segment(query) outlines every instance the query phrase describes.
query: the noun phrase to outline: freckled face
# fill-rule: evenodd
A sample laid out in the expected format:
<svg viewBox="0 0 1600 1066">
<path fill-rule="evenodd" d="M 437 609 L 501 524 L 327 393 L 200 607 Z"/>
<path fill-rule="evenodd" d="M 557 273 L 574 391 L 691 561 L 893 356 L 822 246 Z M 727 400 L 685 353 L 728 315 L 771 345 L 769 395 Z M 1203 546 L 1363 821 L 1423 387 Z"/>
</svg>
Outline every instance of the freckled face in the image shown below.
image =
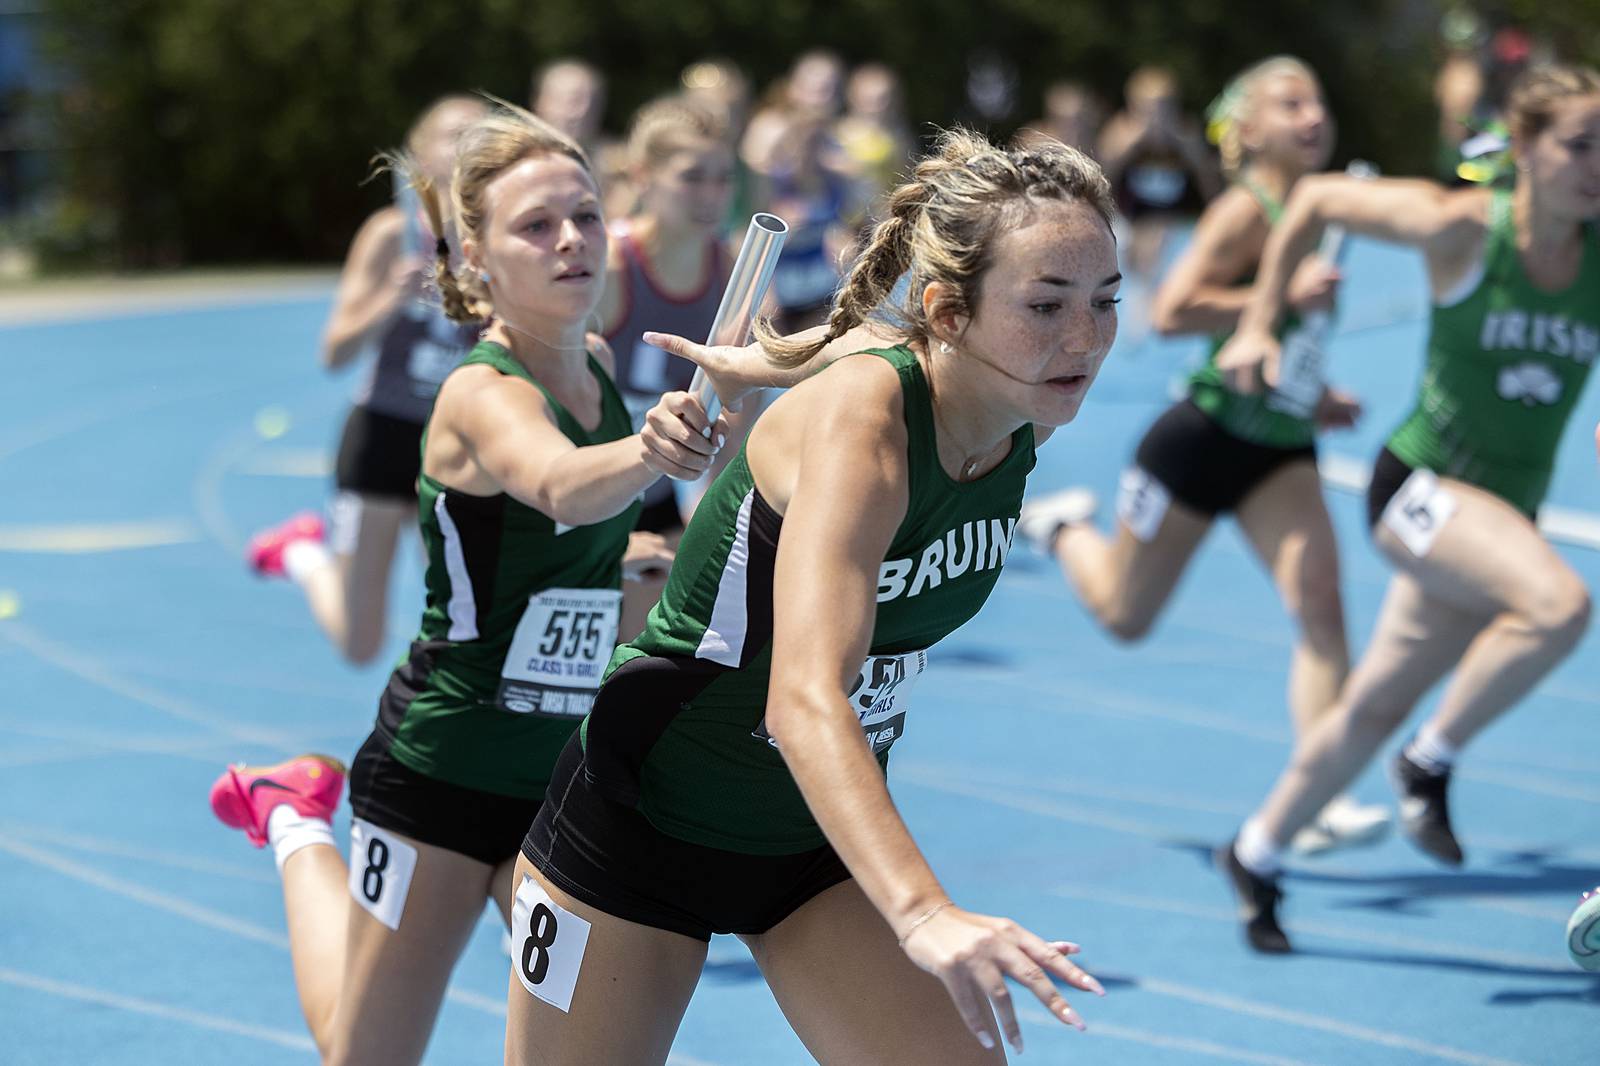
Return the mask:
<svg viewBox="0 0 1600 1066">
<path fill-rule="evenodd" d="M 960 338 L 960 345 L 1004 372 L 992 379 L 1000 401 L 1015 408 L 1027 421 L 1050 426 L 1064 425 L 1074 419 L 1117 334 L 1116 294 L 1121 279 L 1114 240 L 1105 222 L 1092 207 L 1077 201 L 1037 201 L 1019 225 L 1008 227 L 996 241 L 992 263 L 980 282 L 975 312 Z"/>
</svg>

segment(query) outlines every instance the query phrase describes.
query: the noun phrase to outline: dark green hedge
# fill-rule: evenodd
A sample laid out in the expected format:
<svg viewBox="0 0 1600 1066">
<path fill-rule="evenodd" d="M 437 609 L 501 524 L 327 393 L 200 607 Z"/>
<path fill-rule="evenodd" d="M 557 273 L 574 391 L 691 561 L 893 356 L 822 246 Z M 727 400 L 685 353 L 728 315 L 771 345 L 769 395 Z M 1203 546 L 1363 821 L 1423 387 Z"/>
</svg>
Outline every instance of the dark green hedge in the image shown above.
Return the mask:
<svg viewBox="0 0 1600 1066">
<path fill-rule="evenodd" d="M 734 56 L 762 84 L 806 46 L 830 45 L 852 60 L 879 58 L 904 72 L 912 115 L 918 122 L 949 122 L 959 115 L 966 56 L 981 46 L 1011 56 L 1021 77 L 1019 122 L 1032 116 L 1044 84 L 1066 75 L 1088 81 L 1113 100 L 1133 65 L 1157 60 L 1176 69 L 1197 109 L 1240 67 L 1273 51 L 1300 53 L 1322 71 L 1341 122 L 1340 155 L 1370 155 L 1391 171 L 1422 171 L 1429 165 L 1433 123 L 1429 97 L 1434 19 L 1425 7 L 1399 0 L 1187 0 L 1181 5 L 1165 0 L 860 0 L 828 4 L 791 0 L 596 0 L 568 4 L 515 0 L 47 0 L 42 41 L 71 88 L 54 102 L 69 211 L 121 265 L 337 258 L 358 221 L 387 194 L 384 182 L 360 185 L 374 149 L 396 143 L 419 107 L 442 91 L 478 88 L 523 101 L 531 68 L 557 54 L 581 54 L 613 78 L 607 124 L 620 129 L 634 106 L 670 85 L 684 63 L 711 52 Z"/>
</svg>

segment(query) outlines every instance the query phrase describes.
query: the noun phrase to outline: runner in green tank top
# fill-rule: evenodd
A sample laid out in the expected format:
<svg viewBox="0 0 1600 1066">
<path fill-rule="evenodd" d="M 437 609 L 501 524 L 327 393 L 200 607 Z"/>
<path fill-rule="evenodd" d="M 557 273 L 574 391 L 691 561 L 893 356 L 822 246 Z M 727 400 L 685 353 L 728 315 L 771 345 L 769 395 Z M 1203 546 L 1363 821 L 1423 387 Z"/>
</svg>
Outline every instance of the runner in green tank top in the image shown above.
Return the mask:
<svg viewBox="0 0 1600 1066">
<path fill-rule="evenodd" d="M 1288 946 L 1276 919 L 1279 848 L 1325 800 L 1357 776 L 1425 692 L 1452 670 L 1439 707 L 1390 766 L 1405 830 L 1417 847 L 1446 864 L 1464 861 L 1447 813 L 1449 770 L 1462 747 L 1527 693 L 1572 650 L 1587 627 L 1591 602 L 1583 581 L 1540 534 L 1532 519 L 1548 487 L 1555 448 L 1600 346 L 1600 242 L 1592 222 L 1600 213 L 1600 75 L 1588 68 L 1548 67 L 1529 70 L 1513 87 L 1508 106 L 1517 176 L 1511 191 L 1453 190 L 1421 180 L 1358 182 L 1329 176 L 1301 183 L 1263 259 L 1260 284 L 1218 365 L 1245 380 L 1274 379 L 1277 344 L 1271 335 L 1287 278 L 1327 223 L 1421 248 L 1426 258 L 1434 306 L 1425 373 L 1415 410 L 1389 440 L 1375 467 L 1367 504 L 1376 544 L 1397 570 L 1372 638 L 1333 711 L 1304 738 L 1265 804 L 1217 856 L 1248 913 L 1245 932 L 1259 950 L 1282 951 Z"/>
<path fill-rule="evenodd" d="M 1237 320 L 1270 230 L 1280 216 L 1282 199 L 1303 176 L 1327 165 L 1334 130 L 1313 72 L 1296 58 L 1274 56 L 1242 72 L 1219 97 L 1210 116 L 1232 186 L 1205 209 L 1185 250 L 1155 295 L 1154 325 L 1166 334 L 1209 334 L 1212 343 L 1207 363 L 1191 377 L 1187 398 L 1165 411 L 1147 431 L 1122 479 L 1114 534 L 1102 534 L 1092 521 L 1094 498 L 1086 489 L 1070 489 L 1029 500 L 1018 530 L 1035 549 L 1054 558 L 1086 607 L 1107 630 L 1125 641 L 1143 640 L 1159 617 L 1195 553 L 1219 517 L 1231 512 L 1275 585 L 1299 635 L 1290 662 L 1288 700 L 1296 733 L 1303 733 L 1336 699 L 1349 667 L 1336 542 L 1317 470 L 1314 420 L 1286 410 L 1278 395 L 1240 392 L 1226 383 L 1212 361 Z M 1306 853 L 1371 841 L 1387 831 L 1388 812 L 1338 796 L 1294 842 Z M 1310 258 L 1297 273 L 1289 293 L 1292 306 L 1305 311 L 1330 311 L 1339 276 L 1331 264 Z M 1326 425 L 1349 424 L 1358 409 L 1351 399 L 1326 389 L 1316 419 Z"/>
<path fill-rule="evenodd" d="M 465 269 L 453 273 L 441 241 L 435 275 L 448 317 L 487 322 L 484 339 L 442 385 L 422 440 L 419 513 L 428 560 L 422 628 L 380 700 L 378 722 L 350 768 L 353 841 L 348 867 L 334 845 L 329 822 L 343 782 L 343 768 L 327 757 L 305 757 L 268 769 L 231 768 L 213 788 L 213 808 L 224 821 L 273 846 L 282 871 L 291 948 L 305 1018 L 326 1061 L 420 1062 L 452 968 L 489 898 L 509 918 L 511 861 L 541 801 L 554 759 L 586 712 L 616 638 L 623 567 L 641 492 L 663 474 L 690 480 L 707 470 L 717 446 L 700 402 L 683 391 L 665 395 L 636 435 L 612 379 L 611 351 L 584 332 L 600 297 L 606 242 L 596 185 L 582 150 L 527 112 L 502 106 L 463 132 L 452 187 Z M 399 162 L 442 233 L 441 197 L 412 160 Z M 664 565 L 670 558 L 648 553 L 640 562 Z"/>
<path fill-rule="evenodd" d="M 834 354 L 853 353 L 777 399 L 693 515 L 661 600 L 639 639 L 620 650 L 583 731 L 564 751 L 518 867 L 507 1041 L 508 1063 L 663 1063 L 716 931 L 742 935 L 807 1049 L 822 1062 L 1002 1063 L 1001 1039 L 1021 1044 L 1004 978 L 1018 979 L 1063 1022 L 1081 1024 L 1047 975 L 1096 992 L 1099 985 L 1067 960 L 1075 945 L 1048 942 L 1008 921 L 967 911 L 951 903 L 894 809 L 883 778 L 888 750 L 904 729 L 916 729 L 911 685 L 939 652 L 926 650 L 980 609 L 1004 562 L 1035 445 L 1074 416 L 1115 335 L 1117 270 L 1109 187 L 1092 160 L 1057 143 L 998 151 L 977 135 L 953 132 L 890 197 L 886 214 L 839 294 L 826 332 L 814 342 L 762 340 L 784 366 L 810 368 Z M 839 351 L 908 271 L 910 299 L 894 346 Z M 680 339 L 656 338 L 709 364 L 711 353 Z"/>
</svg>

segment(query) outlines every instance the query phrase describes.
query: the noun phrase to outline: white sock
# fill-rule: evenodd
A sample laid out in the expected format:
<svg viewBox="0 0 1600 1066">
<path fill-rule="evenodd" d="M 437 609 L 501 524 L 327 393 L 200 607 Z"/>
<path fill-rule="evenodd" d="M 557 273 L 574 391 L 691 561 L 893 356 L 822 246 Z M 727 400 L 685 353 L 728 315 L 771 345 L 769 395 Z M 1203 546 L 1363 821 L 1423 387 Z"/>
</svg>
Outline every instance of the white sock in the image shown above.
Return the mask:
<svg viewBox="0 0 1600 1066">
<path fill-rule="evenodd" d="M 1234 846 L 1235 856 L 1244 867 L 1258 877 L 1275 878 L 1281 870 L 1282 847 L 1273 842 L 1256 817 L 1247 820 L 1241 828 Z"/>
<path fill-rule="evenodd" d="M 334 556 L 321 541 L 306 537 L 293 540 L 283 549 L 283 560 L 285 571 L 290 579 L 302 585 L 307 575 L 322 567 L 332 565 Z"/>
<path fill-rule="evenodd" d="M 1450 770 L 1459 751 L 1435 731 L 1430 724 L 1425 723 L 1404 750 L 1405 756 L 1423 769 L 1436 774 L 1441 774 Z"/>
<path fill-rule="evenodd" d="M 273 848 L 275 861 L 280 874 L 289 856 L 304 847 L 320 844 L 336 847 L 331 825 L 322 819 L 299 814 L 289 803 L 282 803 L 272 809 L 269 815 L 267 826 L 268 841 Z"/>
</svg>

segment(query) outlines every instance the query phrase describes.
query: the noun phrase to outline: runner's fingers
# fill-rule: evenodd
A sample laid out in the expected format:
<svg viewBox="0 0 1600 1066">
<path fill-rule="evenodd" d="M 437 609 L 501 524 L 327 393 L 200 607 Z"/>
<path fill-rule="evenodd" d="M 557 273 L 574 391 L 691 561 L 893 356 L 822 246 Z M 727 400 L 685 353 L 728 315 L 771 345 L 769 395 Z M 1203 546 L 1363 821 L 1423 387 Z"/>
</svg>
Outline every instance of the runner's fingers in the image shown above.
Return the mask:
<svg viewBox="0 0 1600 1066">
<path fill-rule="evenodd" d="M 675 392 L 664 395 L 662 403 L 676 416 L 689 425 L 693 432 L 702 436 L 706 434 L 710 421 L 702 404 L 694 394 L 687 392 Z"/>
<path fill-rule="evenodd" d="M 986 959 L 975 960 L 973 969 L 975 978 L 987 997 L 1007 1042 L 1020 1053 L 1022 1049 L 1022 1037 L 1010 991 L 1005 982 L 1005 977 L 1000 965 Z"/>
<path fill-rule="evenodd" d="M 665 409 L 666 404 L 658 404 L 647 416 L 647 428 L 664 441 L 672 443 L 686 450 L 708 457 L 714 455 L 717 449 L 713 441 L 707 440 L 693 424 Z"/>
<path fill-rule="evenodd" d="M 648 465 L 670 477 L 680 480 L 695 480 L 710 466 L 710 457 L 690 450 L 675 442 L 659 438 L 647 439 L 653 461 Z"/>
<path fill-rule="evenodd" d="M 959 969 L 945 977 L 945 985 L 964 1023 L 983 1047 L 993 1049 L 998 1043 L 991 1013 L 986 1007 L 985 1001 L 970 975 Z"/>
</svg>

